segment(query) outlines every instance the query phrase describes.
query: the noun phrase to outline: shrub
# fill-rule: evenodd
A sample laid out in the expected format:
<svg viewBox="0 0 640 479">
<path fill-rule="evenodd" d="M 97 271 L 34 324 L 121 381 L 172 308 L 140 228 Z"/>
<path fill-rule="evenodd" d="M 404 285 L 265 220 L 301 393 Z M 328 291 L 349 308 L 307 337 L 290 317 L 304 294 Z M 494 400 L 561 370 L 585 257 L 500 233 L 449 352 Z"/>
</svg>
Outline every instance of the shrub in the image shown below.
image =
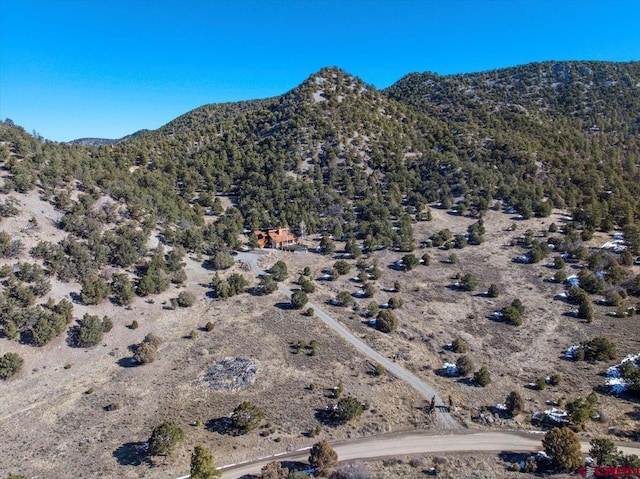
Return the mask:
<svg viewBox="0 0 640 479">
<path fill-rule="evenodd" d="M 402 257 L 402 262 L 403 268 L 406 272 L 407 271 L 411 270 L 421 263 L 419 261 L 413 254 L 407 254 Z"/>
<path fill-rule="evenodd" d="M 162 344 L 162 340 L 156 335 L 153 333 L 148 333 L 143 340 L 143 343 L 146 343 L 151 344 L 157 348 L 158 347 Z"/>
<path fill-rule="evenodd" d="M 308 297 L 306 293 L 302 290 L 298 290 L 292 293 L 291 300 L 291 305 L 293 309 L 302 309 L 306 305 L 308 301 Z"/>
<path fill-rule="evenodd" d="M 553 465 L 562 470 L 569 471 L 573 471 L 582 464 L 582 458 L 580 442 L 576 434 L 568 428 L 554 428 L 546 433 L 542 443 L 545 453 L 552 458 Z"/>
<path fill-rule="evenodd" d="M 282 260 L 278 261 L 271 267 L 270 272 L 273 279 L 277 282 L 283 281 L 288 276 L 288 272 L 286 264 Z"/>
<path fill-rule="evenodd" d="M 216 325 L 212 322 L 210 321 L 208 322 L 207 322 L 205 326 L 205 330 L 209 332 L 214 330 L 215 326 Z"/>
<path fill-rule="evenodd" d="M 524 410 L 524 401 L 521 395 L 517 391 L 513 391 L 509 393 L 506 399 L 505 404 L 507 411 L 513 416 L 514 416 L 520 413 Z"/>
<path fill-rule="evenodd" d="M 521 325 L 523 321 L 522 316 L 524 312 L 524 307 L 519 299 L 515 299 L 511 304 L 501 309 L 502 316 L 502 320 L 507 323 L 512 325 L 517 326 Z"/>
<path fill-rule="evenodd" d="M 481 367 L 480 370 L 476 371 L 474 374 L 474 382 L 479 385 L 479 386 L 484 387 L 491 383 L 491 377 L 489 372 L 485 367 Z"/>
<path fill-rule="evenodd" d="M 567 403 L 566 405 L 566 409 L 572 422 L 577 425 L 583 424 L 596 415 L 596 407 L 598 404 L 597 394 L 592 393 L 586 398 L 579 398 Z"/>
<path fill-rule="evenodd" d="M 222 270 L 230 268 L 234 264 L 234 260 L 227 248 L 215 251 L 212 255 L 209 261 L 213 268 L 217 270 Z"/>
<path fill-rule="evenodd" d="M 349 273 L 351 266 L 346 261 L 342 260 L 337 260 L 339 261 L 336 261 L 333 267 L 338 273 L 340 275 L 344 275 Z"/>
<path fill-rule="evenodd" d="M 3 333 L 6 338 L 10 340 L 14 339 L 18 336 L 19 332 L 19 330 L 16 325 L 14 321 L 10 320 L 6 320 L 8 321 L 4 324 Z"/>
<path fill-rule="evenodd" d="M 390 309 L 397 309 L 401 307 L 403 303 L 402 304 L 402 300 L 398 297 L 393 296 L 389 299 L 387 303 Z"/>
<path fill-rule="evenodd" d="M 559 270 L 555 272 L 553 277 L 553 281 L 557 283 L 563 283 L 565 282 L 567 278 L 566 273 L 564 270 Z"/>
<path fill-rule="evenodd" d="M 267 295 L 272 293 L 278 288 L 277 283 L 274 279 L 272 275 L 266 275 L 261 279 L 257 289 L 257 294 Z"/>
<path fill-rule="evenodd" d="M 457 337 L 452 343 L 451 347 L 453 352 L 458 353 L 466 353 L 468 350 L 468 344 L 461 337 Z"/>
<path fill-rule="evenodd" d="M 147 364 L 152 362 L 156 360 L 157 354 L 157 347 L 152 344 L 144 342 L 136 346 L 133 357 L 140 364 Z"/>
<path fill-rule="evenodd" d="M 458 358 L 455 364 L 459 375 L 463 376 L 467 376 L 472 373 L 475 367 L 472 360 L 468 356 L 464 355 Z"/>
<path fill-rule="evenodd" d="M 23 359 L 18 354 L 11 352 L 6 352 L 0 359 L 0 379 L 4 380 L 8 379 L 14 375 L 19 371 L 23 364 Z"/>
<path fill-rule="evenodd" d="M 365 314 L 368 317 L 373 317 L 375 316 L 379 313 L 380 309 L 378 304 L 374 301 L 371 301 L 373 302 L 370 302 L 366 309 Z"/>
<path fill-rule="evenodd" d="M 588 293 L 580 287 L 574 286 L 567 290 L 567 300 L 572 303 L 578 304 L 586 300 L 590 299 Z"/>
<path fill-rule="evenodd" d="M 323 440 L 315 444 L 314 444 L 310 451 L 310 455 L 308 460 L 311 465 L 315 467 L 318 474 L 322 476 L 328 476 L 337 465 L 338 463 L 338 457 L 336 452 L 331 447 L 326 440 Z"/>
<path fill-rule="evenodd" d="M 231 417 L 231 422 L 234 428 L 244 433 L 256 428 L 261 423 L 264 418 L 264 412 L 257 406 L 247 401 L 244 401 L 235 408 Z"/>
<path fill-rule="evenodd" d="M 177 299 L 177 304 L 181 307 L 188 307 L 192 306 L 195 302 L 196 299 L 194 294 L 188 291 L 181 291 Z"/>
<path fill-rule="evenodd" d="M 604 361 L 616 359 L 617 353 L 615 345 L 605 337 L 597 337 L 587 341 L 581 342 L 581 348 L 584 352 L 584 359 L 588 361 Z"/>
<path fill-rule="evenodd" d="M 272 461 L 265 465 L 261 470 L 260 479 L 286 479 L 293 476 L 289 474 L 289 469 L 282 466 L 282 464 L 278 461 Z M 314 437 L 314 429 L 310 434 L 311 437 Z"/>
<path fill-rule="evenodd" d="M 596 462 L 599 466 L 606 465 L 612 465 L 620 457 L 620 453 L 613 441 L 607 438 L 595 438 L 590 441 L 591 447 L 589 451 L 589 456 L 596 460 Z"/>
<path fill-rule="evenodd" d="M 210 451 L 205 447 L 200 445 L 195 447 L 191 455 L 190 470 L 190 479 L 213 479 L 221 476 L 221 471 L 216 469 L 213 457 Z"/>
<path fill-rule="evenodd" d="M 555 373 L 550 376 L 550 381 L 549 381 L 552 386 L 556 386 L 560 384 L 562 380 L 562 378 L 561 374 L 557 373 Z"/>
<path fill-rule="evenodd" d="M 92 277 L 83 281 L 82 287 L 80 294 L 81 301 L 86 305 L 96 305 L 102 302 L 107 297 L 111 290 L 105 280 L 100 277 Z"/>
<path fill-rule="evenodd" d="M 117 302 L 121 305 L 126 306 L 130 304 L 135 294 L 135 291 L 133 285 L 126 274 L 114 274 L 112 278 L 111 287 L 111 292 L 115 297 Z"/>
<path fill-rule="evenodd" d="M 473 274 L 467 273 L 462 277 L 461 282 L 461 288 L 466 291 L 474 291 L 476 288 L 478 284 L 478 280 Z"/>
<path fill-rule="evenodd" d="M 539 391 L 546 389 L 546 382 L 545 378 L 541 377 L 542 378 L 538 378 L 535 383 L 535 389 Z"/>
<path fill-rule="evenodd" d="M 337 423 L 343 424 L 361 415 L 364 411 L 364 407 L 361 401 L 356 398 L 351 396 L 347 396 L 339 399 L 335 409 L 332 413 L 332 419 Z"/>
<path fill-rule="evenodd" d="M 301 276 L 298 281 L 301 290 L 308 294 L 315 292 L 315 286 L 311 280 L 304 276 Z"/>
<path fill-rule="evenodd" d="M 142 342 L 135 346 L 133 358 L 140 364 L 147 364 L 152 362 L 156 359 L 157 353 L 157 349 L 161 342 L 160 338 L 153 333 L 149 333 Z"/>
<path fill-rule="evenodd" d="M 340 291 L 337 295 L 336 297 L 335 304 L 345 307 L 351 306 L 353 303 L 353 299 L 351 295 L 348 291 Z"/>
<path fill-rule="evenodd" d="M 170 422 L 164 422 L 154 428 L 148 442 L 148 453 L 153 456 L 160 455 L 167 455 L 171 453 L 179 443 L 184 439 L 184 434 L 181 428 Z"/>
<path fill-rule="evenodd" d="M 80 323 L 77 339 L 77 344 L 81 347 L 89 347 L 97 345 L 102 340 L 103 334 L 111 329 L 113 325 L 110 319 L 105 316 L 102 320 L 97 316 L 85 313 Z"/>
<path fill-rule="evenodd" d="M 590 298 L 584 298 L 580 304 L 578 310 L 577 314 L 578 318 L 585 320 L 589 323 L 593 322 L 594 309 Z"/>
<path fill-rule="evenodd" d="M 136 294 L 143 297 L 153 294 L 158 294 L 164 291 L 168 288 L 170 283 L 166 274 L 161 268 L 149 266 L 146 272 L 140 280 L 136 289 Z"/>
<path fill-rule="evenodd" d="M 489 297 L 493 298 L 497 298 L 499 295 L 499 290 L 498 286 L 494 283 L 491 283 L 487 293 Z"/>
<path fill-rule="evenodd" d="M 378 330 L 385 333 L 389 333 L 397 329 L 398 323 L 398 318 L 391 311 L 387 310 L 380 310 L 377 316 L 375 325 Z"/>
<path fill-rule="evenodd" d="M 370 298 L 374 296 L 376 290 L 375 286 L 371 283 L 365 283 L 363 287 L 363 291 L 365 299 L 366 298 Z"/>
</svg>

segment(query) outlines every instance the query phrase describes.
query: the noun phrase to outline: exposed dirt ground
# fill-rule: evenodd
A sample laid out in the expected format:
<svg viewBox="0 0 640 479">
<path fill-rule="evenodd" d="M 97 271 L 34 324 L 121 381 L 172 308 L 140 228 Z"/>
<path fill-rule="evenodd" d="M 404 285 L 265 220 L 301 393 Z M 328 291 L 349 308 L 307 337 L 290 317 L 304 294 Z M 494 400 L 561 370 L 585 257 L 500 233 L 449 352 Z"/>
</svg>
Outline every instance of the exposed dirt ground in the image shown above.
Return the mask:
<svg viewBox="0 0 640 479">
<path fill-rule="evenodd" d="M 0 338 L 0 354 L 15 350 L 26 360 L 19 375 L 0 383 L 1 477 L 12 471 L 41 478 L 76 477 L 176 477 L 187 473 L 190 451 L 196 443 L 208 445 L 221 465 L 309 445 L 324 437 L 334 439 L 430 425 L 421 408 L 425 401 L 401 381 L 388 376 L 372 377 L 370 363 L 318 320 L 289 309 L 282 295 L 259 297 L 244 294 L 222 302 L 210 299 L 207 285 L 213 274 L 193 258 L 188 258 L 186 288 L 199 298 L 192 308 L 172 310 L 166 306 L 180 292 L 175 287 L 153 298 L 153 304 L 137 297 L 129 311 L 106 301 L 94 308 L 74 303 L 74 318 L 80 318 L 86 312 L 111 316 L 114 326 L 101 345 L 87 349 L 69 347 L 63 335 L 41 349 Z M 564 217 L 558 212 L 546 219 L 519 220 L 500 212 L 490 211 L 485 218 L 486 236 L 483 245 L 448 251 L 430 248 L 431 264 L 404 273 L 391 267 L 404 253 L 380 250 L 371 257 L 383 271 L 373 300 L 384 304 L 393 294 L 402 298 L 399 329 L 387 336 L 369 327 L 356 310 L 325 304 L 341 290 L 358 291 L 355 268 L 335 282 L 315 281 L 317 289 L 310 297 L 376 349 L 437 387 L 443 399 L 450 395 L 460 420 L 472 427 L 530 427 L 530 412 L 547 408 L 545 401 L 585 396 L 604 381 L 600 374 L 610 365 L 568 362 L 561 358 L 565 348 L 582 340 L 603 334 L 616 343 L 620 356 L 638 352 L 638 316 L 622 319 L 605 315 L 612 309 L 596 305 L 596 317 L 590 325 L 563 314 L 574 307 L 554 298 L 565 287 L 544 280 L 555 272 L 543 263 L 532 266 L 512 262 L 523 250 L 508 243 L 528 229 L 544 231 L 553 220 L 560 226 Z M 60 214 L 32 194 L 14 196 L 20 200 L 21 216 L 2 220 L 0 227 L 25 243 L 25 252 L 19 261 L 32 261 L 27 252 L 40 238 L 55 242 L 64 237 L 53 222 Z M 210 365 L 223 357 L 244 357 L 259 363 L 254 384 L 232 392 L 211 391 L 201 380 Z M 329 389 L 342 382 L 345 395 L 353 395 L 372 405 L 360 419 L 341 427 L 324 426 L 318 439 L 307 435 L 319 423 L 315 414 L 331 402 Z M 459 335 L 467 341 L 476 367 L 487 366 L 493 381 L 486 389 L 436 374 L 445 361 L 454 362 L 457 356 L 444 347 Z M 185 430 L 185 442 L 171 459 L 144 460 L 143 446 L 153 427 L 165 420 L 173 421 Z M 585 435 L 603 435 L 609 427 L 637 429 L 636 403 L 600 394 L 601 410 L 608 421 L 589 423 Z M 223 432 L 224 419 L 245 399 L 259 405 L 266 413 L 265 427 L 240 437 Z M 315 279 L 335 262 L 335 257 L 279 252 L 265 256 L 260 263 L 266 268 L 280 258 L 288 262 L 290 287 L 305 266 L 309 266 Z M 511 390 L 519 390 L 527 400 L 527 411 L 513 421 L 491 414 L 491 425 L 472 421 L 480 408 L 500 404 Z M 433 221 L 415 224 L 417 243 L 443 228 L 462 234 L 474 220 L 433 209 Z M 129 347 L 152 331 L 164 340 L 155 363 L 133 367 Z M 526 308 L 524 325 L 516 327 L 492 321 L 487 316 L 519 297 Z M 476 274 L 481 284 L 473 294 L 451 288 L 457 272 Z M 557 371 L 565 378 L 560 385 L 536 392 L 525 385 Z M 81 290 L 79 284 L 54 282 L 50 296 L 57 301 Z M 317 340 L 318 355 L 294 354 L 291 342 Z M 495 300 L 481 295 L 494 282 L 502 293 Z M 236 266 L 222 275 L 240 271 L 256 283 L 251 274 Z M 213 332 L 200 330 L 209 320 L 216 324 Z M 592 244 L 604 244 L 610 237 L 599 234 Z M 452 251 L 460 258 L 457 265 L 446 261 Z M 397 280 L 401 285 L 400 293 L 387 292 Z M 357 299 L 356 303 L 363 310 L 372 299 Z M 136 331 L 126 328 L 135 318 L 141 325 Z M 121 407 L 107 412 L 104 407 L 115 402 Z M 187 338 L 193 329 L 199 333 L 196 339 Z M 413 477 L 397 470 L 395 477 Z M 17 260 L 2 260 L 0 264 L 14 264 Z M 28 220 L 34 216 L 38 219 L 36 227 Z M 505 231 L 514 222 L 518 230 Z M 418 471 L 420 467 L 397 464 Z"/>
</svg>

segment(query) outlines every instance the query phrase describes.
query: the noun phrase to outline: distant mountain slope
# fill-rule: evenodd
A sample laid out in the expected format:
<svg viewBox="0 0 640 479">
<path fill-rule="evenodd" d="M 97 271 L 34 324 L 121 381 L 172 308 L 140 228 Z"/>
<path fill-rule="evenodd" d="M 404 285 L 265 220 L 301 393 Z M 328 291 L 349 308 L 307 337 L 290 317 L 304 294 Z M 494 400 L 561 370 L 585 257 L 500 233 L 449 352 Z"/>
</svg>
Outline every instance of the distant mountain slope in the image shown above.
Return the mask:
<svg viewBox="0 0 640 479">
<path fill-rule="evenodd" d="M 150 130 L 145 130 L 143 129 L 119 139 L 90 138 L 84 138 L 73 140 L 67 143 L 74 145 L 79 145 L 92 147 L 96 147 L 109 145 L 128 140 L 135 138 L 148 132 Z"/>
<path fill-rule="evenodd" d="M 90 146 L 97 147 L 101 146 L 108 145 L 115 143 L 120 140 L 97 138 L 81 138 L 77 139 L 67 142 L 74 145 Z"/>
</svg>

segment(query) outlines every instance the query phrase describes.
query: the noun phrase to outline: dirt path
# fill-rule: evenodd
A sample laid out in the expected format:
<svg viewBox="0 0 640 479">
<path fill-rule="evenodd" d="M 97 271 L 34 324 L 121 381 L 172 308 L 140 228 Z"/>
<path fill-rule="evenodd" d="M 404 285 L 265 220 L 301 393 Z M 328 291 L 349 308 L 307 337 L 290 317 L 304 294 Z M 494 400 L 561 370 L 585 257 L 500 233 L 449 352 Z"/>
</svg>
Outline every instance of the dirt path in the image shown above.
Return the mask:
<svg viewBox="0 0 640 479">
<path fill-rule="evenodd" d="M 424 396 L 427 401 L 431 401 L 435 397 L 436 406 L 445 406 L 444 402 L 435 389 L 425 383 L 417 377 L 400 366 L 396 363 L 383 356 L 359 339 L 352 333 L 334 318 L 322 310 L 317 304 L 310 302 L 306 306 L 313 308 L 316 316 L 323 321 L 349 343 L 376 362 L 380 364 L 389 372 L 405 381 Z M 453 431 L 462 430 L 462 426 L 453 419 L 449 413 L 437 408 L 436 410 L 439 416 L 440 430 L 445 431 Z M 258 275 L 264 275 L 265 271 L 261 269 L 258 263 L 259 254 L 251 253 L 240 253 L 237 258 L 249 263 L 254 271 Z M 290 298 L 293 292 L 281 284 L 277 286 L 281 293 Z"/>
</svg>

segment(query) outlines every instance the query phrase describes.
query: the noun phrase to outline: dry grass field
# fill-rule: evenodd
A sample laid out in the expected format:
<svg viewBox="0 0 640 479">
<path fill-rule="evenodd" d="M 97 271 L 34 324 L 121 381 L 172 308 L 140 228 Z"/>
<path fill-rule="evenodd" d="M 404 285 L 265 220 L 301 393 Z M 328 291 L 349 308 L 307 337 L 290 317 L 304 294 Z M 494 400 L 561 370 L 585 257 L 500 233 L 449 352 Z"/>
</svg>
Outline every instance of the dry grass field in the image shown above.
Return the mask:
<svg viewBox="0 0 640 479">
<path fill-rule="evenodd" d="M 288 308 L 286 298 L 278 293 L 260 297 L 246 293 L 223 301 L 211 300 L 209 282 L 213 274 L 192 257 L 187 260 L 185 289 L 197 295 L 195 306 L 173 310 L 167 305 L 181 291 L 173 287 L 149 301 L 137 297 L 129 310 L 106 301 L 98 306 L 73 305 L 76 320 L 87 312 L 111 317 L 115 325 L 100 345 L 86 349 L 67 346 L 64 335 L 39 348 L 0 338 L 0 354 L 14 350 L 26 360 L 20 374 L 0 384 L 0 477 L 12 471 L 41 478 L 82 477 L 176 477 L 187 473 L 191 448 L 202 443 L 212 450 L 219 464 L 227 464 L 310 445 L 320 438 L 341 439 L 384 432 L 430 427 L 424 399 L 402 381 L 388 376 L 373 377 L 368 359 L 350 347 L 319 320 Z M 548 408 L 547 402 L 583 397 L 604 383 L 603 373 L 610 364 L 569 363 L 561 355 L 568 346 L 602 334 L 616 343 L 620 357 L 638 352 L 638 317 L 616 318 L 606 314 L 613 309 L 596 305 L 596 318 L 589 325 L 565 314 L 574 307 L 554 298 L 565 288 L 547 280 L 555 272 L 545 262 L 533 265 L 512 262 L 524 250 L 509 243 L 528 229 L 545 232 L 551 222 L 563 223 L 562 212 L 554 212 L 552 218 L 519 220 L 501 212 L 489 211 L 485 218 L 486 237 L 482 245 L 447 251 L 434 248 L 414 251 L 417 257 L 428 251 L 432 263 L 405 273 L 391 267 L 404 253 L 380 250 L 366 260 L 383 270 L 372 299 L 355 299 L 356 307 L 344 308 L 329 304 L 339 291 L 358 292 L 354 259 L 351 272 L 335 281 L 314 281 L 317 290 L 309 296 L 371 346 L 434 386 L 443 398 L 451 397 L 458 420 L 472 428 L 531 428 L 530 413 Z M 0 227 L 27 246 L 19 261 L 32 261 L 27 250 L 41 238 L 56 242 L 64 236 L 54 225 L 59 213 L 35 195 L 17 195 L 21 215 L 1 221 Z M 249 358 L 259 364 L 253 385 L 234 392 L 212 391 L 202 379 L 211 364 L 225 357 Z M 319 423 L 316 414 L 332 402 L 330 388 L 342 384 L 345 392 L 371 404 L 369 411 L 344 427 L 323 426 L 318 438 L 308 434 Z M 600 410 L 605 421 L 588 423 L 583 437 L 603 435 L 612 427 L 627 431 L 637 430 L 638 408 L 635 402 L 600 394 Z M 491 373 L 492 383 L 484 389 L 437 373 L 445 362 L 454 362 L 457 356 L 445 346 L 458 336 L 465 339 L 476 367 L 485 366 Z M 172 457 L 146 460 L 143 447 L 153 427 L 165 420 L 173 421 L 185 431 L 185 442 Z M 259 263 L 265 269 L 280 259 L 288 263 L 290 288 L 306 265 L 312 270 L 311 278 L 319 278 L 337 259 L 311 252 L 302 254 L 278 252 L 263 256 Z M 360 313 L 373 300 L 381 305 L 394 295 L 405 303 L 397 312 L 401 322 L 397 331 L 387 335 L 370 328 Z M 243 436 L 233 436 L 224 431 L 225 420 L 241 401 L 252 401 L 267 413 L 262 427 Z M 433 209 L 433 221 L 414 224 L 417 243 L 443 228 L 462 234 L 474 220 Z M 130 347 L 152 331 L 163 340 L 155 363 L 134 367 Z M 526 399 L 526 412 L 511 420 L 486 411 L 484 421 L 475 420 L 483 409 L 495 407 L 514 389 Z M 395 464 L 372 463 L 378 477 L 419 477 L 432 459 L 410 465 L 408 459 Z M 525 307 L 524 323 L 519 328 L 490 320 L 489 315 L 519 297 Z M 480 472 L 472 477 L 495 477 L 505 464 L 493 457 L 450 458 Z M 452 287 L 456 273 L 473 273 L 480 281 L 476 292 L 465 292 Z M 81 290 L 79 284 L 54 282 L 49 296 L 57 301 Z M 555 372 L 563 376 L 561 384 L 537 391 L 525 386 Z M 300 340 L 317 342 L 317 354 L 296 353 L 291 345 Z M 492 282 L 500 287 L 499 298 L 489 298 L 482 294 Z M 222 274 L 241 271 L 254 286 L 258 279 L 237 265 Z M 591 241 L 594 246 L 605 243 L 609 238 L 601 233 Z M 460 258 L 457 264 L 447 262 L 452 251 Z M 209 320 L 216 324 L 213 332 L 202 329 Z M 396 281 L 401 284 L 400 292 L 388 292 Z M 127 327 L 135 318 L 141 326 L 134 330 Z M 2 260 L 1 264 L 13 264 L 19 260 Z M 28 220 L 37 217 L 37 227 Z M 516 222 L 517 230 L 507 231 Z"/>
</svg>

